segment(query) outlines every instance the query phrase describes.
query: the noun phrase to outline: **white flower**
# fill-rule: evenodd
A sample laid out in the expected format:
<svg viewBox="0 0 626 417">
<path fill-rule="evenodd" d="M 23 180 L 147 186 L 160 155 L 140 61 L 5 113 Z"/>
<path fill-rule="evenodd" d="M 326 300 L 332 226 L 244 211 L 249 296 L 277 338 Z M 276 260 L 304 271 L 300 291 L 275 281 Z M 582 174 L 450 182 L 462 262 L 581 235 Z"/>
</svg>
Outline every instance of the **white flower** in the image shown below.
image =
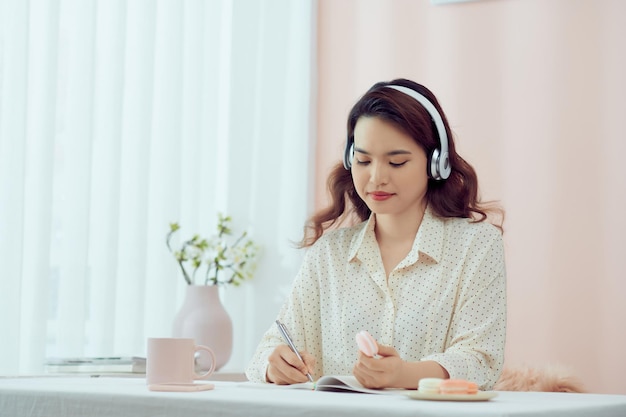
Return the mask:
<svg viewBox="0 0 626 417">
<path fill-rule="evenodd" d="M 243 232 L 236 240 L 232 240 L 231 217 L 218 214 L 217 234 L 203 240 L 199 235 L 194 235 L 191 239 L 184 242 L 179 250 L 173 250 L 170 243 L 171 236 L 181 228 L 177 223 L 171 223 L 166 239 L 167 247 L 174 256 L 180 267 L 187 284 L 192 285 L 196 283 L 196 275 L 199 270 L 204 269 L 204 285 L 213 285 L 232 284 L 237 286 L 243 281 L 252 278 L 256 269 L 260 248 L 257 244 L 247 237 L 247 233 Z"/>
</svg>

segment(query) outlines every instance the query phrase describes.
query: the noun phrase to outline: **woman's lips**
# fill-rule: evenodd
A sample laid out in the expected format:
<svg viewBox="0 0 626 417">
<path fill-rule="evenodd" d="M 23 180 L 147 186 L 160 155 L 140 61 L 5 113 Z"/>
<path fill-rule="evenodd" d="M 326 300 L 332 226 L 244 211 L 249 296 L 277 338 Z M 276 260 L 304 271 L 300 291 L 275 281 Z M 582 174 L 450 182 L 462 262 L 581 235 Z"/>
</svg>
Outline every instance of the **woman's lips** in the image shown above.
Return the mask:
<svg viewBox="0 0 626 417">
<path fill-rule="evenodd" d="M 393 195 L 394 194 L 383 192 L 374 192 L 370 193 L 371 198 L 376 201 L 383 201 L 388 199 L 392 197 Z"/>
</svg>

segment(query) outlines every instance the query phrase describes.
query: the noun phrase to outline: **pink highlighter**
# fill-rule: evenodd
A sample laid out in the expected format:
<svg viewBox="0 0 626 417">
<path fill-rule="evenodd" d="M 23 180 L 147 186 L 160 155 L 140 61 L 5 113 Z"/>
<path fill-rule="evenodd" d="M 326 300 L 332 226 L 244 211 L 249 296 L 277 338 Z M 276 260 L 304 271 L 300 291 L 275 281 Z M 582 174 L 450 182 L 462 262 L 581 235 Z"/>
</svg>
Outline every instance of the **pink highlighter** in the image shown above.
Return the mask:
<svg viewBox="0 0 626 417">
<path fill-rule="evenodd" d="M 365 329 L 356 334 L 356 341 L 360 351 L 366 355 L 370 357 L 376 357 L 378 353 L 378 346 L 376 341 Z"/>
</svg>

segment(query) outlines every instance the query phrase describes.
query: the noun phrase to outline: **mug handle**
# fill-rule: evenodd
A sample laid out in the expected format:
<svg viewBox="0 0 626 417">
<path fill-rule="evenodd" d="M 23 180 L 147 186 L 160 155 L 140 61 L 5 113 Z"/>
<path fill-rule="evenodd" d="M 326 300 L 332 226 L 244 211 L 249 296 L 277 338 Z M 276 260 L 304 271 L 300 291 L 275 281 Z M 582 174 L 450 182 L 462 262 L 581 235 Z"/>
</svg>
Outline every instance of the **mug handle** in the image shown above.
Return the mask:
<svg viewBox="0 0 626 417">
<path fill-rule="evenodd" d="M 209 354 L 211 358 L 211 368 L 203 373 L 198 373 L 194 371 L 194 379 L 203 379 L 209 376 L 214 372 L 216 363 L 216 359 L 213 351 L 209 347 L 202 345 L 196 345 L 195 350 L 196 353 L 203 351 Z"/>
</svg>

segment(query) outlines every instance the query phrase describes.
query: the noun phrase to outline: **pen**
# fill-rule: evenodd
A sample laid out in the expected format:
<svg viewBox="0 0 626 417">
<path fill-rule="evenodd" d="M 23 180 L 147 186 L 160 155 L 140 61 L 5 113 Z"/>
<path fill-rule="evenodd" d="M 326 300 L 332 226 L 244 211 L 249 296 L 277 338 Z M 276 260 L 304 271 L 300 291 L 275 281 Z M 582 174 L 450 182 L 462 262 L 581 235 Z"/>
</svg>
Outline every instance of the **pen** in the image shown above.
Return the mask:
<svg viewBox="0 0 626 417">
<path fill-rule="evenodd" d="M 302 362 L 304 365 L 304 361 L 299 353 L 292 340 L 287 329 L 282 322 L 276 319 L 276 324 L 284 339 L 291 349 Z M 310 382 L 314 382 L 313 378 L 311 374 L 307 372 L 306 376 L 307 376 Z"/>
</svg>

